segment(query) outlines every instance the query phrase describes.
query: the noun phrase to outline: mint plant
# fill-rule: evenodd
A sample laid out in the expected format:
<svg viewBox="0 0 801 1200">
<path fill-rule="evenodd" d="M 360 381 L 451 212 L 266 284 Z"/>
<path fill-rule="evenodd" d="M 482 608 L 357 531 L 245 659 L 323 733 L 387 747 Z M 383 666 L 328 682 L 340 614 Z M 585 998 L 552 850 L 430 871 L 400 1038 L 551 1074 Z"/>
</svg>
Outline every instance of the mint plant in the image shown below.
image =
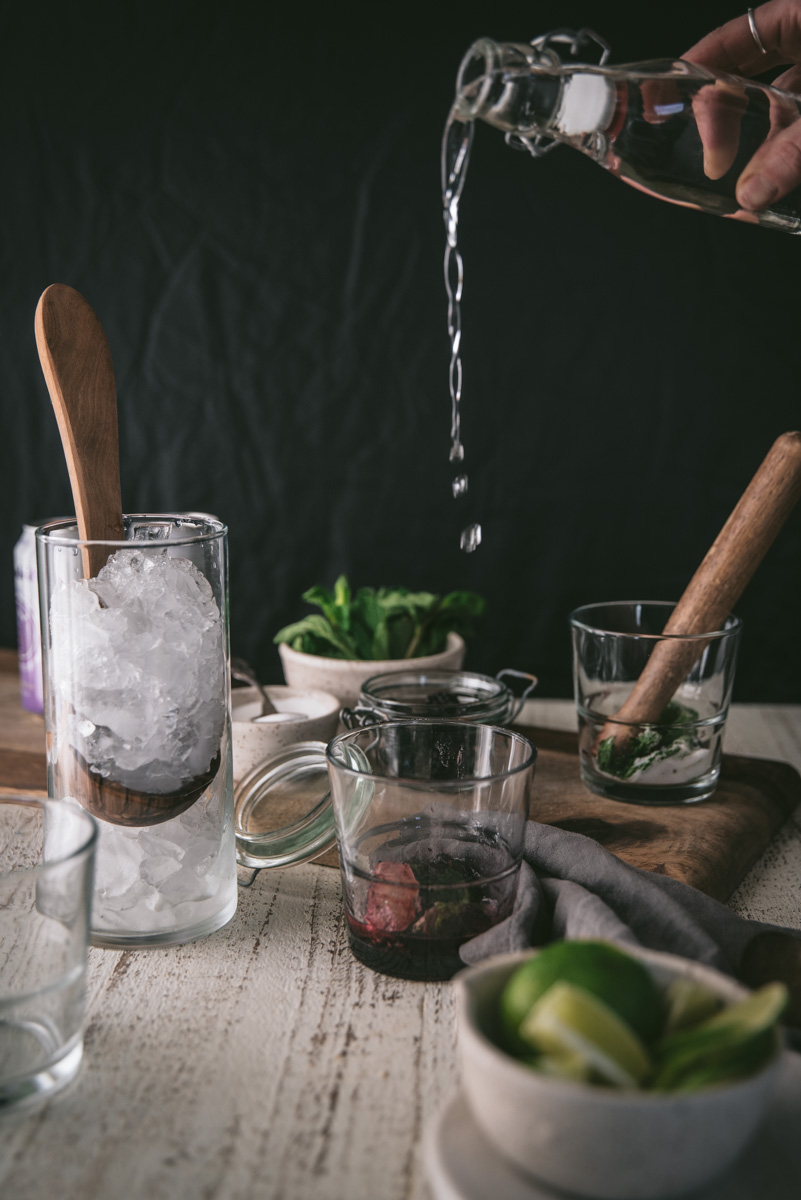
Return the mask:
<svg viewBox="0 0 801 1200">
<path fill-rule="evenodd" d="M 404 588 L 360 588 L 353 594 L 346 576 L 340 575 L 331 591 L 319 585 L 310 588 L 301 596 L 304 601 L 321 609 L 321 613 L 312 613 L 283 628 L 275 635 L 274 643 L 283 643 L 305 653 L 350 660 L 410 659 L 437 653 L 445 648 L 448 632 L 455 632 L 467 637 L 472 636 L 475 620 L 485 612 L 486 602 L 480 595 L 467 591 L 455 591 L 443 596 L 424 591 L 414 592 Z"/>
</svg>

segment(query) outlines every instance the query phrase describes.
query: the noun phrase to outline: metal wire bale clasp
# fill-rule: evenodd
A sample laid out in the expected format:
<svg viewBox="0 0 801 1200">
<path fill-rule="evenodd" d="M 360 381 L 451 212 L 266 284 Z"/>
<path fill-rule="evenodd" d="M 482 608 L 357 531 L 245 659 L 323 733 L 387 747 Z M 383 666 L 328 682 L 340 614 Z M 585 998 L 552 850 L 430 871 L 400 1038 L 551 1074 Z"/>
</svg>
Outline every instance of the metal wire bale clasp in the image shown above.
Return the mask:
<svg viewBox="0 0 801 1200">
<path fill-rule="evenodd" d="M 538 677 L 530 673 L 517 670 L 516 669 L 506 668 L 498 672 L 494 678 L 501 680 L 504 676 L 508 676 L 529 681 L 527 686 L 519 697 L 517 706 L 508 718 L 510 723 L 516 720 L 523 708 L 525 701 L 536 687 L 538 683 Z"/>
<path fill-rule="evenodd" d="M 386 722 L 386 717 L 374 709 L 364 706 L 358 705 L 354 708 L 343 707 L 339 714 L 341 723 L 349 730 L 364 728 Z"/>
<path fill-rule="evenodd" d="M 531 40 L 530 44 L 542 55 L 548 54 L 555 60 L 554 65 L 563 65 L 563 58 L 555 47 L 567 46 L 572 58 L 583 63 L 593 61 L 583 54 L 583 47 L 593 48 L 600 51 L 596 65 L 605 66 L 611 53 L 611 48 L 608 42 L 593 30 L 584 27 L 576 31 L 568 28 L 557 29 Z"/>
</svg>

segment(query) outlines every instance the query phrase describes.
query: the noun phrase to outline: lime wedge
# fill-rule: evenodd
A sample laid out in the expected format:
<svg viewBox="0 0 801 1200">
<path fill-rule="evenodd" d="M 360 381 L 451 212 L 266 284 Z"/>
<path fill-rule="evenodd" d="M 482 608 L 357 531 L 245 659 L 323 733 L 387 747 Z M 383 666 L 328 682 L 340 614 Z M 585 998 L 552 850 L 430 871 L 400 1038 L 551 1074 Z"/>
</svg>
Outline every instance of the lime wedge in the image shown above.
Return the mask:
<svg viewBox="0 0 801 1200">
<path fill-rule="evenodd" d="M 692 1028 L 721 1010 L 722 1001 L 714 992 L 690 979 L 678 977 L 671 982 L 665 993 L 667 1012 L 665 1023 L 665 1035 Z"/>
<path fill-rule="evenodd" d="M 558 1060 L 576 1054 L 586 1063 L 590 1070 L 604 1081 L 619 1087 L 636 1087 L 651 1070 L 651 1062 L 640 1040 L 605 1003 L 583 989 L 566 983 L 555 983 L 538 1001 L 520 1026 L 519 1036 L 534 1048 Z"/>
<path fill-rule="evenodd" d="M 665 1036 L 656 1049 L 657 1071 L 652 1085 L 659 1090 L 685 1089 L 692 1079 L 695 1087 L 704 1086 L 729 1078 L 747 1075 L 758 1069 L 770 1056 L 776 1044 L 774 1028 L 788 1001 L 788 991 L 782 983 L 771 983 L 739 1002 L 726 1008 L 692 1028 Z"/>
<path fill-rule="evenodd" d="M 519 1049 L 518 1030 L 532 1008 L 555 983 L 568 983 L 585 990 L 603 1002 L 645 1042 L 650 1043 L 658 1037 L 663 1025 L 663 1006 L 662 999 L 648 969 L 640 962 L 608 942 L 575 940 L 551 943 L 517 969 L 506 984 L 500 1000 L 500 1012 L 509 1047 Z"/>
<path fill-rule="evenodd" d="M 693 1048 L 699 1051 L 724 1045 L 741 1044 L 773 1027 L 788 1003 L 788 992 L 786 986 L 778 982 L 768 984 L 739 1002 L 729 1006 L 692 1028 L 668 1035 L 661 1040 L 659 1049 L 662 1054 Z"/>
<path fill-rule="evenodd" d="M 660 1071 L 653 1083 L 654 1090 L 688 1093 L 707 1087 L 746 1078 L 761 1068 L 771 1056 L 775 1048 L 775 1034 L 767 1032 L 749 1040 L 744 1046 L 735 1047 L 710 1055 L 705 1059 L 696 1058 L 680 1064 L 673 1064 L 672 1075 L 666 1071 Z"/>
<path fill-rule="evenodd" d="M 754 1036 L 774 1026 L 787 1006 L 789 996 L 787 987 L 783 983 L 775 982 L 764 986 L 741 1001 L 724 1009 L 703 1023 L 702 1028 L 707 1030 L 716 1029 L 731 1029 L 744 1036 Z"/>
</svg>

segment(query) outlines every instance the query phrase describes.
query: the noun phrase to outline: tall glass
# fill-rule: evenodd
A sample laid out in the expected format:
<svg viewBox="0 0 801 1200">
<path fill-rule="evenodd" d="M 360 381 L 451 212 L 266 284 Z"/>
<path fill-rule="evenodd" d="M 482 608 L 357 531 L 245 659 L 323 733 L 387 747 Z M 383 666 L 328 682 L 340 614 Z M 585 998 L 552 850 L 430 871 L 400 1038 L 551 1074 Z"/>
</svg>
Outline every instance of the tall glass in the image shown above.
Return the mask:
<svg viewBox="0 0 801 1200">
<path fill-rule="evenodd" d="M 64 1088 L 76 1076 L 82 1059 L 86 966 L 93 865 L 97 836 L 96 822 L 76 805 L 17 795 L 0 796 L 0 1114 L 29 1106 Z"/>
<path fill-rule="evenodd" d="M 676 605 L 670 602 L 625 602 L 586 605 L 571 613 L 575 693 L 578 717 L 580 769 L 583 783 L 594 792 L 611 799 L 652 805 L 696 802 L 708 798 L 716 788 L 720 772 L 723 730 L 731 699 L 742 621 L 731 614 L 720 629 L 696 634 L 666 634 L 662 633 Z M 668 678 L 670 685 L 656 712 L 637 715 L 641 705 L 628 701 L 647 667 L 651 678 Z"/>
<path fill-rule="evenodd" d="M 179 944 L 214 931 L 233 917 L 237 902 L 230 737 L 230 697 L 226 527 L 204 514 L 130 515 L 123 519 L 125 541 L 82 543 L 74 521 L 51 522 L 37 531 L 42 626 L 49 795 L 55 798 L 72 797 L 100 821 L 91 939 L 96 945 L 137 946 Z M 89 578 L 89 547 L 96 575 Z"/>
<path fill-rule="evenodd" d="M 458 947 L 510 915 L 514 903 L 530 799 L 536 751 L 527 739 L 507 729 L 464 722 L 409 720 L 384 723 L 348 732 L 332 740 L 327 751 L 351 951 L 365 965 L 389 975 L 414 979 L 448 979 L 463 966 Z"/>
</svg>

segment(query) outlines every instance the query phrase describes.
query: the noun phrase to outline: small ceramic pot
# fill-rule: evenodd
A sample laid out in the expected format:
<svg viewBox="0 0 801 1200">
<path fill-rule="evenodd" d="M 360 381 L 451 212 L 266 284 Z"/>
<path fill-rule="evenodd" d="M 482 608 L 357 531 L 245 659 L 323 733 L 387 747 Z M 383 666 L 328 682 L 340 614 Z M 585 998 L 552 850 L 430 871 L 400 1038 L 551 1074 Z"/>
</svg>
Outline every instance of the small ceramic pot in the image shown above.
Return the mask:
<svg viewBox="0 0 801 1200">
<path fill-rule="evenodd" d="M 255 687 L 234 688 L 232 692 L 232 732 L 234 781 L 238 782 L 253 768 L 286 747 L 299 742 L 316 741 L 327 743 L 335 734 L 338 726 L 340 703 L 336 696 L 323 691 L 267 685 L 265 690 L 279 717 L 283 714 L 300 714 L 298 719 L 253 721 L 262 711 L 261 697 Z"/>
<path fill-rule="evenodd" d="M 459 1041 L 465 1097 L 480 1128 L 501 1154 L 524 1172 L 569 1194 L 612 1200 L 664 1200 L 698 1189 L 732 1164 L 750 1142 L 766 1110 L 778 1073 L 779 1053 L 752 1077 L 684 1095 L 609 1089 L 541 1075 L 499 1049 L 488 1037 L 502 988 L 514 970 L 532 954 L 528 952 L 498 956 L 461 973 L 456 980 Z M 734 1003 L 748 994 L 745 988 L 711 968 L 671 955 L 628 947 L 628 951 L 647 965 L 661 987 L 677 976 L 692 979 L 716 992 L 727 1003 Z"/>
<path fill-rule="evenodd" d="M 411 667 L 419 671 L 436 668 L 461 669 L 465 653 L 465 643 L 457 633 L 448 633 L 446 648 L 437 654 L 400 660 L 363 661 L 329 658 L 297 651 L 284 644 L 278 646 L 286 682 L 290 687 L 320 689 L 334 694 L 339 698 L 341 705 L 354 706 L 358 703 L 362 685 L 370 677 Z"/>
</svg>

